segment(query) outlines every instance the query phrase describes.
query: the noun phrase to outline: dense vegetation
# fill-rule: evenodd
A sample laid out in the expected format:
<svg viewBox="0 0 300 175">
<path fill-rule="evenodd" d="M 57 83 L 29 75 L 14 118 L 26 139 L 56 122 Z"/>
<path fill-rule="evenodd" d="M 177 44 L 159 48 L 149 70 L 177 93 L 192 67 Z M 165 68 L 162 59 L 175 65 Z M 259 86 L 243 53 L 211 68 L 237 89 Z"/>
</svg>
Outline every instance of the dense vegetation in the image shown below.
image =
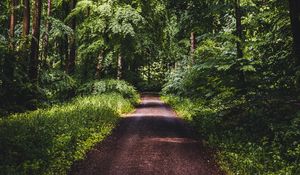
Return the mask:
<svg viewBox="0 0 300 175">
<path fill-rule="evenodd" d="M 165 95 L 164 100 L 175 108 L 178 113 L 193 124 L 208 144 L 216 148 L 220 151 L 218 158 L 221 166 L 230 174 L 300 174 L 300 146 L 299 92 L 299 39 L 300 27 L 299 15 L 300 3 L 295 1 L 279 1 L 275 0 L 269 1 L 242 0 L 229 2 L 213 1 L 207 2 L 201 1 L 178 4 L 178 8 L 187 13 L 178 13 L 179 18 L 186 22 L 192 18 L 194 26 L 189 29 L 199 35 L 196 39 L 198 44 L 190 54 L 190 60 L 184 59 L 177 63 L 177 67 L 169 75 L 162 91 Z"/>
<path fill-rule="evenodd" d="M 107 92 L 83 97 L 79 97 L 66 104 L 53 106 L 49 108 L 36 110 L 32 112 L 12 115 L 5 119 L 0 119 L 0 164 L 1 174 L 66 174 L 74 161 L 85 158 L 85 153 L 97 143 L 105 138 L 109 134 L 116 124 L 121 114 L 130 112 L 134 109 L 131 102 L 137 103 L 138 98 L 135 98 L 137 95 L 136 91 L 128 92 L 134 94 L 134 98 L 129 97 L 125 98 L 119 93 L 114 92 L 110 89 L 107 89 Z M 128 89 L 133 88 L 125 86 Z M 123 85 L 119 84 L 120 88 Z M 104 84 L 103 82 L 97 82 Z"/>
<path fill-rule="evenodd" d="M 74 118 L 75 123 L 84 120 L 90 124 L 91 132 L 84 130 L 83 143 L 93 137 L 93 132 L 101 133 L 94 124 L 102 122 L 101 114 L 90 118 L 78 118 L 78 114 L 85 115 L 85 111 L 95 114 L 110 111 L 109 115 L 102 116 L 113 124 L 118 110 L 112 105 L 117 103 L 136 104 L 139 98 L 133 87 L 124 81 L 111 80 L 99 81 L 105 79 L 122 79 L 132 84 L 141 91 L 163 91 L 166 101 L 175 107 L 181 115 L 191 121 L 210 145 L 220 149 L 219 159 L 223 168 L 234 174 L 300 174 L 299 96 L 300 78 L 300 4 L 298 0 L 271 0 L 267 1 L 255 0 L 188 0 L 184 1 L 168 0 L 33 0 L 9 0 L 0 2 L 0 91 L 1 139 L 8 139 L 0 143 L 5 148 L 0 150 L 6 158 L 0 157 L 6 171 L 37 172 L 41 170 L 52 172 L 65 171 L 72 161 L 83 155 L 73 157 L 81 149 L 66 150 L 66 154 L 73 155 L 65 159 L 56 158 L 48 155 L 56 146 L 46 140 L 43 154 L 30 148 L 33 143 L 29 135 L 23 138 L 17 135 L 38 131 L 54 140 L 59 138 L 64 139 L 77 138 L 81 125 L 76 129 L 69 127 L 53 133 L 47 122 L 55 122 L 63 126 L 64 119 Z M 103 93 L 114 93 L 107 96 L 115 100 L 99 106 L 85 104 L 103 101 Z M 21 153 L 10 150 L 13 142 L 21 152 L 29 154 L 22 159 L 13 159 L 14 155 Z M 28 150 L 23 151 L 15 140 L 22 139 L 29 145 Z M 77 106 L 74 112 L 65 117 L 62 113 Z M 94 141 L 88 142 L 81 150 L 87 150 Z M 61 167 L 57 166 L 56 160 L 65 160 Z M 53 161 L 53 169 L 45 166 L 49 161 Z M 73 139 L 66 141 L 61 144 L 73 144 Z M 78 99 L 88 102 L 79 105 Z M 44 144 L 42 135 L 36 135 Z M 36 112 L 20 113 L 37 109 Z M 56 116 L 53 111 L 59 111 Z M 97 96 L 89 97 L 92 93 Z M 39 155 L 46 159 L 40 159 Z"/>
<path fill-rule="evenodd" d="M 248 104 L 245 111 L 235 110 L 232 104 L 224 104 L 221 99 L 217 97 L 210 100 L 181 98 L 171 95 L 162 97 L 166 102 L 175 108 L 176 112 L 193 125 L 198 130 L 201 137 L 205 139 L 206 143 L 220 150 L 217 156 L 218 161 L 222 168 L 230 174 L 295 174 L 300 174 L 299 158 L 300 154 L 299 140 L 300 116 L 292 106 L 280 104 L 269 106 L 269 110 L 263 107 L 252 107 Z M 280 120 L 284 117 L 284 121 Z"/>
</svg>

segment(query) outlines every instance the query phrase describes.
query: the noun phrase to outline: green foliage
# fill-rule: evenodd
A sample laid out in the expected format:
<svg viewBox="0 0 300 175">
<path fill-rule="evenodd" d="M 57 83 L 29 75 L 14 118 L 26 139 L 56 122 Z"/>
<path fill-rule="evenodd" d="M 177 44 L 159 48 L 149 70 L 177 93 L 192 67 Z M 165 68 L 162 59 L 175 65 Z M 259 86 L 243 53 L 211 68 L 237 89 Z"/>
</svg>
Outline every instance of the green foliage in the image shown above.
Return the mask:
<svg viewBox="0 0 300 175">
<path fill-rule="evenodd" d="M 124 99 L 129 99 L 133 104 L 137 104 L 139 101 L 139 95 L 133 86 L 122 80 L 104 80 L 100 81 L 94 81 L 84 84 L 78 89 L 77 94 L 82 95 L 92 95 L 90 94 L 97 95 L 107 93 L 118 93 L 122 95 Z"/>
<path fill-rule="evenodd" d="M 219 162 L 223 169 L 230 174 L 284 174 L 299 174 L 300 170 L 299 147 L 299 141 L 300 137 L 299 128 L 299 112 L 295 113 L 291 106 L 282 104 L 281 102 L 277 104 L 273 103 L 269 108 L 262 104 L 259 106 L 247 105 L 241 100 L 228 103 L 228 95 L 224 94 L 208 101 L 199 99 L 195 100 L 169 95 L 163 97 L 163 100 L 172 106 L 179 115 L 191 123 L 199 132 L 209 145 L 219 149 L 218 158 Z M 241 106 L 248 106 L 246 111 L 241 111 Z M 283 121 L 278 119 L 285 119 Z"/>
<path fill-rule="evenodd" d="M 126 113 L 132 111 L 133 107 L 130 102 L 118 94 L 106 94 L 84 97 L 80 97 L 67 104 L 59 105 L 46 109 L 42 109 L 27 113 L 13 115 L 5 119 L 0 119 L 0 164 L 1 174 L 66 174 L 73 162 L 84 158 L 86 152 L 92 148 L 97 143 L 105 138 L 109 134 L 116 124 L 119 114 Z"/>
<path fill-rule="evenodd" d="M 76 84 L 75 80 L 65 73 L 61 71 L 57 70 L 50 70 L 48 71 L 44 71 L 41 76 L 40 74 L 40 79 L 39 81 L 40 87 L 48 100 L 52 101 L 56 101 L 58 100 L 63 101 L 72 98 L 75 94 Z"/>
</svg>

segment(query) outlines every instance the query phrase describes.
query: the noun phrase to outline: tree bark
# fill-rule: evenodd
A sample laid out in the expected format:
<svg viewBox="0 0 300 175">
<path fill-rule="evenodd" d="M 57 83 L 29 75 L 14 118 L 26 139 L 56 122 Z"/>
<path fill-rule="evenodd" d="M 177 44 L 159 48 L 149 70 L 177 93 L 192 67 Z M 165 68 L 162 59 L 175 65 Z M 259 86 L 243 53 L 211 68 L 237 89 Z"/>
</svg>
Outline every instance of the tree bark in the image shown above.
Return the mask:
<svg viewBox="0 0 300 175">
<path fill-rule="evenodd" d="M 242 48 L 242 44 L 244 41 L 243 31 L 242 20 L 242 14 L 240 4 L 240 0 L 235 0 L 235 9 L 236 27 L 236 36 L 237 36 L 239 40 L 236 42 L 237 54 L 237 59 L 242 59 L 244 55 L 243 52 Z M 243 71 L 242 70 L 238 70 L 239 81 L 241 90 L 243 90 L 245 86 L 245 75 Z M 238 69 L 240 69 L 240 66 L 238 66 Z"/>
<path fill-rule="evenodd" d="M 69 56 L 67 68 L 67 72 L 70 74 L 73 74 L 75 72 L 75 68 L 76 52 L 76 44 L 75 35 L 73 35 L 70 40 L 70 45 Z M 71 21 L 71 27 L 73 30 L 75 34 L 76 26 L 76 18 L 74 17 Z M 76 6 L 77 1 L 76 0 L 72 0 L 71 4 L 71 8 L 74 9 Z"/>
<path fill-rule="evenodd" d="M 119 81 L 122 77 L 122 56 L 121 51 L 118 55 L 117 66 L 117 78 Z"/>
<path fill-rule="evenodd" d="M 191 32 L 190 41 L 190 48 L 191 62 L 194 63 L 195 62 L 194 58 L 194 54 L 196 47 L 196 45 L 195 32 Z"/>
<path fill-rule="evenodd" d="M 298 0 L 289 0 L 290 12 L 291 26 L 293 37 L 293 48 L 295 59 L 296 67 L 299 67 L 300 65 L 300 1 Z"/>
<path fill-rule="evenodd" d="M 29 65 L 29 77 L 32 82 L 37 82 L 38 74 L 38 69 L 39 53 L 39 49 L 40 31 L 41 18 L 42 8 L 42 0 L 35 0 L 34 11 L 33 20 L 33 24 L 31 45 L 31 49 Z"/>
<path fill-rule="evenodd" d="M 102 68 L 102 63 L 104 58 L 103 55 L 103 50 L 101 50 L 98 57 L 98 62 L 97 63 L 95 76 L 96 78 L 100 78 L 100 76 Z"/>
<path fill-rule="evenodd" d="M 29 0 L 23 0 L 23 7 L 24 5 L 23 14 L 23 37 L 27 37 L 29 35 L 30 29 L 30 4 Z"/>
<path fill-rule="evenodd" d="M 243 30 L 241 20 L 242 16 L 240 6 L 240 0 L 236 0 L 235 6 L 236 20 L 236 35 L 239 39 L 239 42 L 238 40 L 236 44 L 237 50 L 237 58 L 243 58 L 242 44 L 241 44 L 243 40 L 243 36 L 242 32 Z"/>
<path fill-rule="evenodd" d="M 50 25 L 49 18 L 51 14 L 51 0 L 48 0 L 47 16 L 48 19 L 46 19 L 46 26 L 45 24 L 46 28 L 45 26 L 46 29 L 44 41 L 44 61 L 46 62 L 47 57 L 48 53 L 49 38 L 49 34 L 51 26 Z"/>
<path fill-rule="evenodd" d="M 9 46 L 11 50 L 14 50 L 14 36 L 15 32 L 16 18 L 16 11 L 15 9 L 17 5 L 17 0 L 11 0 L 10 13 L 10 18 L 9 33 Z"/>
<path fill-rule="evenodd" d="M 196 47 L 195 33 L 193 32 L 191 32 L 190 41 L 190 51 L 191 55 L 193 55 L 195 51 Z"/>
</svg>

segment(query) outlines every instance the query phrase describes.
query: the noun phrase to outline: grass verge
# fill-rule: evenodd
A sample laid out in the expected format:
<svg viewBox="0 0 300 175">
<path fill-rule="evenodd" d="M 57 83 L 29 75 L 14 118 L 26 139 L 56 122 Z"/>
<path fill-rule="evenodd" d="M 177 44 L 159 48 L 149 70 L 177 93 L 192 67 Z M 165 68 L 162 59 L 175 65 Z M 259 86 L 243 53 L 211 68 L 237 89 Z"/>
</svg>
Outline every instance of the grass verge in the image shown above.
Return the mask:
<svg viewBox="0 0 300 175">
<path fill-rule="evenodd" d="M 91 149 L 94 145 L 105 138 L 112 130 L 115 126 L 119 118 L 120 114 L 131 112 L 134 108 L 129 99 L 125 99 L 122 95 L 114 93 L 75 98 L 72 102 L 58 106 L 26 113 L 13 115 L 5 119 L 0 119 L 0 174 L 66 174 L 74 161 L 83 159 L 87 151 Z"/>
</svg>

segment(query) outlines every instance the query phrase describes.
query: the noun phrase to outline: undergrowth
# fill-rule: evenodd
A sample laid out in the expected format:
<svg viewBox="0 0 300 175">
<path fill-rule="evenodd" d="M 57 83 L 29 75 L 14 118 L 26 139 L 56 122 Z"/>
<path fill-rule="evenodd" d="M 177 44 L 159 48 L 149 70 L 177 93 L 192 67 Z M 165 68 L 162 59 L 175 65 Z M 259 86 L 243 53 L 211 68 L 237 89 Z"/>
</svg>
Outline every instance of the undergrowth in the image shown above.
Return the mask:
<svg viewBox="0 0 300 175">
<path fill-rule="evenodd" d="M 79 97 L 66 104 L 54 106 L 47 109 L 41 109 L 31 112 L 13 115 L 6 118 L 0 119 L 0 174 L 66 174 L 74 161 L 79 160 L 84 158 L 86 152 L 94 146 L 98 142 L 104 139 L 112 130 L 116 124 L 121 113 L 126 113 L 132 111 L 133 107 L 129 99 L 125 99 L 122 95 L 115 93 L 106 94 L 91 96 Z"/>
<path fill-rule="evenodd" d="M 123 97 L 129 99 L 133 104 L 137 104 L 137 103 L 139 100 L 139 96 L 135 88 L 125 81 L 123 80 L 119 80 L 109 79 L 107 80 L 103 80 L 99 81 L 99 80 L 89 82 L 84 84 L 77 90 L 77 94 L 80 95 L 87 95 L 94 94 L 94 95 L 106 93 L 110 93 L 112 92 L 121 94 Z"/>
<path fill-rule="evenodd" d="M 300 115 L 291 104 L 273 103 L 266 105 L 256 102 L 251 105 L 242 99 L 236 100 L 229 103 L 222 102 L 221 98 L 216 98 L 209 100 L 184 98 L 172 95 L 165 95 L 162 99 L 173 107 L 179 115 L 194 125 L 205 140 L 209 145 L 218 149 L 218 159 L 221 166 L 228 174 L 236 174 L 251 175 L 255 174 L 278 175 L 295 175 L 300 174 Z"/>
</svg>

